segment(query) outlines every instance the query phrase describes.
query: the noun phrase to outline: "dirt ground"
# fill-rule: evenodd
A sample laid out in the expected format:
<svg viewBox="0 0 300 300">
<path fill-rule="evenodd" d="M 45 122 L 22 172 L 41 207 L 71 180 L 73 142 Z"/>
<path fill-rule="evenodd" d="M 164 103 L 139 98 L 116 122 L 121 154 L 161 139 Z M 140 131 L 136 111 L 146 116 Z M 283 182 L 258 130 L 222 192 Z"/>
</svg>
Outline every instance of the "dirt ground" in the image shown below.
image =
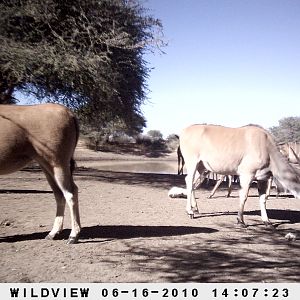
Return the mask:
<svg viewBox="0 0 300 300">
<path fill-rule="evenodd" d="M 207 199 L 209 189 L 197 189 L 198 204 L 201 214 L 191 221 L 185 213 L 185 199 L 168 199 L 167 192 L 173 186 L 184 186 L 184 177 L 176 175 L 176 161 L 173 155 L 163 158 L 151 158 L 95 152 L 79 147 L 76 153 L 78 167 L 75 173 L 75 181 L 79 188 L 80 212 L 83 227 L 78 245 L 69 245 L 65 243 L 70 231 L 69 211 L 66 207 L 65 229 L 59 239 L 52 241 L 43 239 L 51 229 L 55 214 L 55 203 L 53 195 L 42 172 L 37 168 L 26 169 L 15 173 L 0 177 L 0 282 L 197 282 L 300 282 L 300 200 L 287 196 L 275 197 L 274 192 L 267 205 L 270 219 L 275 224 L 276 229 L 267 228 L 261 223 L 257 189 L 251 188 L 246 207 L 245 220 L 248 225 L 247 229 L 236 226 L 236 217 L 238 205 L 238 190 L 236 185 L 231 198 L 225 198 L 226 191 L 225 187 L 219 189 L 213 199 Z M 167 164 L 171 171 L 167 174 L 150 173 L 138 171 L 128 172 L 133 161 L 138 164 L 149 163 L 155 165 Z M 288 241 L 284 236 L 290 232 L 296 234 L 298 238 L 294 241 Z"/>
</svg>

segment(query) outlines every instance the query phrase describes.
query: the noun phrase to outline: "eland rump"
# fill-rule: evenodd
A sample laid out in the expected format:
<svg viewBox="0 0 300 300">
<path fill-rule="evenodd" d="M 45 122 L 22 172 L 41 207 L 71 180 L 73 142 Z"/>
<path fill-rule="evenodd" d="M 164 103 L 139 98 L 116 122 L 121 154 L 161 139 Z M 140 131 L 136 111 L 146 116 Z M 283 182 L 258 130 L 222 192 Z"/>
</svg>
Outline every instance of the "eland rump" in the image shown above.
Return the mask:
<svg viewBox="0 0 300 300">
<path fill-rule="evenodd" d="M 206 170 L 225 175 L 239 175 L 241 188 L 239 193 L 240 203 L 237 220 L 240 224 L 245 225 L 243 215 L 245 202 L 246 202 L 250 185 L 254 178 L 257 180 L 260 203 L 261 215 L 262 219 L 265 224 L 270 224 L 266 209 L 266 199 L 267 179 L 272 175 L 286 188 L 293 193 L 295 197 L 299 198 L 300 194 L 300 179 L 298 174 L 282 155 L 279 151 L 271 136 L 267 131 L 256 125 L 250 125 L 238 128 L 231 128 L 215 125 L 192 125 L 184 129 L 180 137 L 180 145 L 187 169 L 186 183 L 187 189 L 187 201 L 186 210 L 189 216 L 193 219 L 194 214 L 198 209 L 194 193 L 194 179 L 197 171 L 201 174 Z"/>
<path fill-rule="evenodd" d="M 73 180 L 72 174 L 75 164 L 73 157 L 74 151 L 77 143 L 79 132 L 77 120 L 70 110 L 63 106 L 56 104 L 42 104 L 38 105 L 27 106 L 7 105 L 0 105 L 0 176 L 17 171 L 24 167 L 33 160 L 37 161 L 44 172 L 55 196 L 57 207 L 56 215 L 53 227 L 51 231 L 46 238 L 53 239 L 56 235 L 62 231 L 65 206 L 66 201 L 68 203 L 71 215 L 72 229 L 67 243 L 71 244 L 77 242 L 81 227 L 80 222 L 78 202 L 78 190 Z"/>
</svg>

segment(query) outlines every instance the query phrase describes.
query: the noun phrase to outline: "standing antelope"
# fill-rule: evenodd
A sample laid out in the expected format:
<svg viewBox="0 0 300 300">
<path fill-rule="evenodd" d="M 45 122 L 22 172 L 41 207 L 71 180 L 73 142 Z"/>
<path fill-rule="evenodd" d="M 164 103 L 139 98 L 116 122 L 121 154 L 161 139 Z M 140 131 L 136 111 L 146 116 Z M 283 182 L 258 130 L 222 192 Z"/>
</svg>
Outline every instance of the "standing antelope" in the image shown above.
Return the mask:
<svg viewBox="0 0 300 300">
<path fill-rule="evenodd" d="M 221 175 L 217 181 L 208 198 L 212 198 L 214 195 L 216 191 L 222 182 L 224 181 L 225 177 L 229 178 L 228 179 L 228 189 L 226 197 L 229 198 L 231 194 L 232 188 L 232 176 L 230 175 Z"/>
<path fill-rule="evenodd" d="M 43 170 L 55 196 L 57 208 L 55 221 L 51 232 L 47 235 L 46 239 L 52 239 L 63 230 L 64 209 L 66 201 L 70 209 L 72 229 L 67 244 L 77 243 L 81 227 L 80 222 L 78 202 L 78 189 L 73 180 L 72 174 L 75 164 L 73 157 L 79 134 L 79 130 L 77 120 L 70 110 L 63 106 L 56 104 L 43 104 L 41 105 L 24 106 L 12 105 L 0 105 L 0 176 L 17 171 L 24 167 L 33 160 L 37 161 Z"/>
<path fill-rule="evenodd" d="M 240 199 L 240 204 L 237 218 L 239 223 L 245 225 L 243 215 L 245 202 L 247 198 L 250 185 L 253 179 L 257 178 L 261 212 L 261 218 L 265 224 L 270 224 L 266 209 L 266 198 L 267 180 L 272 174 L 281 184 L 293 193 L 296 197 L 300 197 L 300 179 L 298 174 L 282 155 L 277 148 L 270 134 L 260 127 L 251 125 L 238 128 L 231 128 L 213 125 L 193 125 L 184 129 L 180 137 L 180 145 L 182 153 L 184 157 L 187 170 L 186 184 L 187 188 L 187 198 L 186 211 L 191 218 L 198 209 L 194 193 L 194 178 L 197 171 L 201 174 L 206 170 L 225 175 L 239 175 L 241 188 L 239 193 Z"/>
</svg>

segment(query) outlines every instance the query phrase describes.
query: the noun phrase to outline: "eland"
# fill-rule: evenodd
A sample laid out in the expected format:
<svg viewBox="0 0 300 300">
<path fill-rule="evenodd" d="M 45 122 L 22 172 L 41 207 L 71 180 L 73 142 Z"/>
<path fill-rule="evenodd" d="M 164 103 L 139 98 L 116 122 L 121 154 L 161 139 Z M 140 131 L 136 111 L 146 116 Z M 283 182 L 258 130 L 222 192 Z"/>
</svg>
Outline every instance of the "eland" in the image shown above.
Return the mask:
<svg viewBox="0 0 300 300">
<path fill-rule="evenodd" d="M 67 243 L 72 244 L 77 242 L 81 227 L 80 220 L 78 202 L 78 189 L 73 180 L 72 173 L 76 164 L 73 157 L 79 134 L 79 129 L 76 117 L 66 107 L 56 104 L 42 104 L 38 105 L 23 106 L 13 105 L 0 105 L 0 176 L 17 171 L 24 167 L 33 160 L 37 161 L 45 174 L 49 184 L 53 190 L 56 202 L 56 215 L 51 232 L 47 235 L 46 239 L 52 239 L 62 231 L 65 207 L 66 201 L 70 209 L 71 221 L 72 229 Z"/>
<path fill-rule="evenodd" d="M 254 178 L 257 180 L 262 221 L 267 225 L 271 225 L 266 209 L 266 198 L 267 182 L 271 174 L 275 178 L 297 198 L 300 196 L 300 176 L 281 154 L 271 136 L 267 131 L 260 127 L 255 125 L 250 125 L 238 128 L 232 128 L 215 125 L 192 125 L 184 129 L 180 137 L 180 148 L 185 161 L 187 172 L 186 180 L 187 196 L 186 212 L 192 219 L 198 210 L 197 204 L 194 193 L 194 179 L 197 172 L 201 174 L 207 170 L 223 175 L 239 175 L 241 188 L 239 194 L 240 202 L 237 219 L 238 223 L 245 226 L 243 215 L 245 203 L 247 198 L 250 185 Z"/>
</svg>

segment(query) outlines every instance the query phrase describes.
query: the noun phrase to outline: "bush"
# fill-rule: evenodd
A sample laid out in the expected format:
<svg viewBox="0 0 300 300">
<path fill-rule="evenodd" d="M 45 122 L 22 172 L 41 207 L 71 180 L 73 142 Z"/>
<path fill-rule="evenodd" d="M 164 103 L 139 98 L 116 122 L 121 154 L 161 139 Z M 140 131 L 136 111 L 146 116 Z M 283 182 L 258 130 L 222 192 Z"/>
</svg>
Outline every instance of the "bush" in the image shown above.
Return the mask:
<svg viewBox="0 0 300 300">
<path fill-rule="evenodd" d="M 91 132 L 85 136 L 85 144 L 87 148 L 92 150 L 97 151 L 100 145 L 101 145 L 107 142 L 107 138 L 102 135 L 98 132 L 97 131 L 93 131 Z"/>
</svg>

